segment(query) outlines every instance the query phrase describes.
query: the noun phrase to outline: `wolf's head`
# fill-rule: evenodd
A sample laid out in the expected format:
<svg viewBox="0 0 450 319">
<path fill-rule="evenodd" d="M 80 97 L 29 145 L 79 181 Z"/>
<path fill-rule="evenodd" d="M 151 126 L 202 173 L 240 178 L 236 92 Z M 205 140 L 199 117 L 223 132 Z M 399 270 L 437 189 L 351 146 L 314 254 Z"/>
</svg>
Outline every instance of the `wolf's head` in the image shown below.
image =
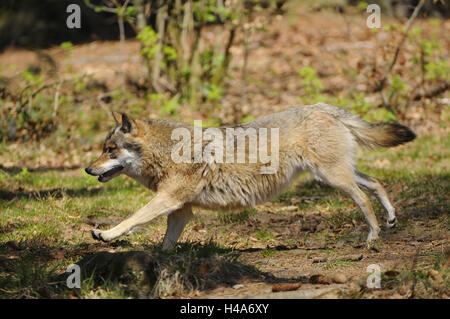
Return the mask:
<svg viewBox="0 0 450 319">
<path fill-rule="evenodd" d="M 141 164 L 142 142 L 139 133 L 142 124 L 125 114 L 121 115 L 121 123 L 118 119 L 121 114 L 113 112 L 112 114 L 116 123 L 116 127 L 111 130 L 104 141 L 103 147 L 103 151 L 99 158 L 84 170 L 90 175 L 97 176 L 100 182 L 106 182 L 123 173 L 133 176 L 141 174 Z"/>
</svg>

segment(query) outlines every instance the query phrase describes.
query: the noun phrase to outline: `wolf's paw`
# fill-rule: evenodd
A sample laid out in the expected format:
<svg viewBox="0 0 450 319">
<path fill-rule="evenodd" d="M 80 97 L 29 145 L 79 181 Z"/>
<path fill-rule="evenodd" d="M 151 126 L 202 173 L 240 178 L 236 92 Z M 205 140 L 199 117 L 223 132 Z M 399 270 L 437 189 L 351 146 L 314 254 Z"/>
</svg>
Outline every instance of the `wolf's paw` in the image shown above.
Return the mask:
<svg viewBox="0 0 450 319">
<path fill-rule="evenodd" d="M 376 230 L 372 231 L 369 232 L 367 239 L 367 248 L 370 250 L 379 251 L 378 247 L 379 245 L 379 239 L 378 232 L 379 234 L 379 229 L 377 228 Z"/>
<path fill-rule="evenodd" d="M 369 231 L 367 238 L 367 243 L 377 240 L 379 237 L 380 228 L 377 226 L 375 227 Z"/>
<path fill-rule="evenodd" d="M 366 246 L 369 251 L 376 252 L 380 252 L 381 250 L 380 245 L 381 247 L 381 240 L 379 239 L 374 239 L 376 240 L 367 241 L 367 246 Z"/>
<path fill-rule="evenodd" d="M 387 229 L 394 228 L 397 224 L 397 218 L 395 217 L 392 219 L 387 219 L 386 227 L 389 228 Z"/>
<path fill-rule="evenodd" d="M 93 238 L 93 239 L 98 240 L 105 242 L 111 241 L 109 239 L 105 238 L 105 236 L 103 235 L 101 230 L 97 229 L 93 229 L 91 230 L 91 234 Z"/>
</svg>

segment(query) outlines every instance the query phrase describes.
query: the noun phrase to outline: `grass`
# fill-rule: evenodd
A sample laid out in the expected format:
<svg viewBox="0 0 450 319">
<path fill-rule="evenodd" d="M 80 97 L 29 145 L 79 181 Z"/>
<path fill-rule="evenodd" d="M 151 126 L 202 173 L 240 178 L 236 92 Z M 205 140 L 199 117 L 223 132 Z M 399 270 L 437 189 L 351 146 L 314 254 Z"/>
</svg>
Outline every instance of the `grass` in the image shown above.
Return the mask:
<svg viewBox="0 0 450 319">
<path fill-rule="evenodd" d="M 257 211 L 253 208 L 247 208 L 238 213 L 234 212 L 218 212 L 217 216 L 219 221 L 220 222 L 224 224 L 244 223 L 245 222 L 252 218 L 252 217 L 256 212 Z"/>
<path fill-rule="evenodd" d="M 255 237 L 264 242 L 269 242 L 273 240 L 274 238 L 274 237 L 270 232 L 268 229 L 261 229 L 263 230 L 259 230 L 255 235 Z"/>
<path fill-rule="evenodd" d="M 75 292 L 55 287 L 53 277 L 64 272 L 67 266 L 84 259 L 87 255 L 108 249 L 119 252 L 145 250 L 158 261 L 153 268 L 147 296 L 187 295 L 197 289 L 210 289 L 219 285 L 236 283 L 244 277 L 264 276 L 251 266 L 241 263 L 238 253 L 232 252 L 237 246 L 244 249 L 251 247 L 254 243 L 246 239 L 251 235 L 264 245 L 284 244 L 313 241 L 322 238 L 331 242 L 341 239 L 350 239 L 354 236 L 346 231 L 336 234 L 328 229 L 310 234 L 303 232 L 299 235 L 284 235 L 280 238 L 273 235 L 275 230 L 279 233 L 292 224 L 280 225 L 269 221 L 258 226 L 264 216 L 293 216 L 310 212 L 321 212 L 323 218 L 331 229 L 338 229 L 346 224 L 364 224 L 363 219 L 353 202 L 338 192 L 305 176 L 299 177 L 300 187 L 295 183 L 289 190 L 272 201 L 271 205 L 283 206 L 293 198 L 300 199 L 298 212 L 281 213 L 273 215 L 263 215 L 261 209 L 247 209 L 237 213 L 224 213 L 214 214 L 201 211 L 197 213 L 195 223 L 203 225 L 210 232 L 205 235 L 190 228 L 186 231 L 176 251 L 167 254 L 161 251 L 160 243 L 165 230 L 165 219 L 158 219 L 140 231 L 110 244 L 94 242 L 90 237 L 89 231 L 96 218 L 103 218 L 110 221 L 112 225 L 147 203 L 154 195 L 132 180 L 121 177 L 102 185 L 81 170 L 45 170 L 11 169 L 1 168 L 0 173 L 0 282 L 0 297 L 18 298 L 69 297 L 70 293 L 82 298 L 118 298 L 139 297 L 138 290 L 118 281 L 85 279 L 82 290 Z M 358 163 L 360 170 L 377 178 L 385 184 L 401 217 L 399 227 L 414 236 L 421 236 L 423 216 L 431 219 L 444 230 L 449 228 L 449 161 L 450 139 L 446 136 L 418 137 L 414 143 L 389 150 L 364 151 Z M 441 269 L 446 260 L 444 254 L 429 254 L 430 269 Z M 351 267 L 354 263 L 337 259 L 323 264 L 325 270 Z M 273 248 L 267 247 L 260 252 L 261 258 L 271 258 L 278 255 Z M 385 216 L 380 205 L 375 204 L 375 209 L 380 220 Z M 416 273 L 414 278 L 420 281 L 426 280 Z M 405 275 L 405 280 L 414 280 L 411 276 Z M 100 226 L 106 228 L 111 227 L 107 223 Z M 230 237 L 238 243 L 230 244 Z"/>
<path fill-rule="evenodd" d="M 326 261 L 324 265 L 323 264 L 323 269 L 327 270 L 341 268 L 350 267 L 354 265 L 354 263 L 350 261 L 344 260 L 334 259 L 336 260 L 330 260 Z"/>
<path fill-rule="evenodd" d="M 261 255 L 266 258 L 270 258 L 275 256 L 276 255 L 276 251 L 272 248 L 265 248 L 265 249 L 261 251 Z"/>
</svg>

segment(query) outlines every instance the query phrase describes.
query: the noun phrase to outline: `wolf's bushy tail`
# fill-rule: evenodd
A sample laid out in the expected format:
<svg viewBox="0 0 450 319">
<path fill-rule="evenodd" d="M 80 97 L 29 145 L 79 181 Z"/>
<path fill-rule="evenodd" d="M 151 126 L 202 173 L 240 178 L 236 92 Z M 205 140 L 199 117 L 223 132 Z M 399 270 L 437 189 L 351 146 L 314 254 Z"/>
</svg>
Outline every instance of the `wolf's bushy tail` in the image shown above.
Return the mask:
<svg viewBox="0 0 450 319">
<path fill-rule="evenodd" d="M 413 140 L 417 135 L 407 127 L 397 123 L 377 123 L 379 124 L 369 123 L 356 117 L 352 116 L 353 117 L 341 119 L 343 123 L 351 132 L 359 144 L 370 148 L 379 147 L 391 147 L 406 143 Z"/>
</svg>

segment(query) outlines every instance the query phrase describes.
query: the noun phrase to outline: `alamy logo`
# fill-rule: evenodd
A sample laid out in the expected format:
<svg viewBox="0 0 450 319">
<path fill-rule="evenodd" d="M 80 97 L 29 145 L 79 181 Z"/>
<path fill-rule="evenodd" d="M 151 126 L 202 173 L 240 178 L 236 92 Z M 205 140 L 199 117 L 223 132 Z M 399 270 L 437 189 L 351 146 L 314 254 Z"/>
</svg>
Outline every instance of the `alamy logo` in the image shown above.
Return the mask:
<svg viewBox="0 0 450 319">
<path fill-rule="evenodd" d="M 366 283 L 368 288 L 377 288 L 377 289 L 381 288 L 381 269 L 379 265 L 375 264 L 372 264 L 368 266 L 366 270 L 371 273 L 367 278 L 367 279 Z"/>
<path fill-rule="evenodd" d="M 367 6 L 367 12 L 372 14 L 368 16 L 367 21 L 366 19 L 366 24 L 368 28 L 380 28 L 381 26 L 381 9 L 379 5 L 375 4 L 371 4 Z"/>
<path fill-rule="evenodd" d="M 68 13 L 72 13 L 67 17 L 66 24 L 69 29 L 79 28 L 77 29 L 81 28 L 81 10 L 79 5 L 75 4 L 71 4 L 67 6 L 66 11 Z"/>
<path fill-rule="evenodd" d="M 213 127 L 202 130 L 202 120 L 195 120 L 193 130 L 184 127 L 173 129 L 171 136 L 171 140 L 178 141 L 171 151 L 171 158 L 176 163 L 197 163 L 206 162 L 210 164 L 215 163 L 248 163 L 253 164 L 257 163 L 261 164 L 260 171 L 261 174 L 274 174 L 277 172 L 279 163 L 279 128 L 264 128 L 244 127 L 218 128 Z M 270 130 L 270 140 L 268 134 Z M 193 132 L 193 141 L 192 138 L 192 130 Z"/>
<path fill-rule="evenodd" d="M 67 279 L 66 282 L 67 287 L 71 289 L 74 288 L 80 288 L 81 286 L 81 275 L 80 266 L 79 266 L 75 264 L 70 264 L 66 270 L 66 273 L 70 273 L 70 274 Z"/>
</svg>

